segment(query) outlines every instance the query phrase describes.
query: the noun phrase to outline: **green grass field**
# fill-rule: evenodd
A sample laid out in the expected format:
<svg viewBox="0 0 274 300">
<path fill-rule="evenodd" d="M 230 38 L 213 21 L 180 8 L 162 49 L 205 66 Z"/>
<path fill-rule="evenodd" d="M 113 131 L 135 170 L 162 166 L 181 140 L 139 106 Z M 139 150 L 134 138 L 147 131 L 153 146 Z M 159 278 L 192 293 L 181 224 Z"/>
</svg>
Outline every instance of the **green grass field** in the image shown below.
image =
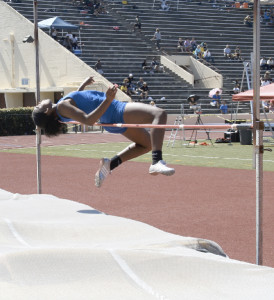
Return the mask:
<svg viewBox="0 0 274 300">
<path fill-rule="evenodd" d="M 181 141 L 176 141 L 173 148 L 172 146 L 167 147 L 167 143 L 165 142 L 163 150 L 165 160 L 170 164 L 212 167 L 243 169 L 252 169 L 253 159 L 253 146 L 246 145 L 242 145 L 239 143 L 234 143 L 231 145 L 224 143 L 205 146 L 199 145 L 193 146 L 181 145 Z M 92 158 L 111 157 L 128 145 L 129 143 L 122 142 L 120 143 L 106 143 L 77 145 L 70 145 L 56 146 L 42 147 L 41 150 L 42 155 L 65 156 L 87 158 Z M 274 171 L 274 152 L 265 151 L 263 156 L 264 160 L 264 165 L 263 167 L 265 171 Z M 2 152 L 36 154 L 36 148 L 21 148 L 23 149 L 2 150 Z M 149 153 L 134 160 L 140 162 L 146 162 L 150 163 L 151 159 L 151 154 Z M 266 149 L 269 146 L 265 145 Z"/>
</svg>

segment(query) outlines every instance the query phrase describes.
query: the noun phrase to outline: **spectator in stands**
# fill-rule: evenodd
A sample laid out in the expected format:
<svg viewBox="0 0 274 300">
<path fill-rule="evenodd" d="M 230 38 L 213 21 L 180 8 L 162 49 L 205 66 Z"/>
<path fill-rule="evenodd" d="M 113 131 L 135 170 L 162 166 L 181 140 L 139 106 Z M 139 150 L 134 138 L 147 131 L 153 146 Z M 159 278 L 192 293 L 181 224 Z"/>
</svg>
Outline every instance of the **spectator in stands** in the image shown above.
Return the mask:
<svg viewBox="0 0 274 300">
<path fill-rule="evenodd" d="M 252 23 L 250 15 L 247 15 L 244 19 L 244 25 L 246 25 L 248 27 L 252 27 L 253 26 Z"/>
<path fill-rule="evenodd" d="M 92 6 L 90 8 L 90 13 L 97 17 L 99 14 L 100 4 L 95 1 L 94 1 Z"/>
<path fill-rule="evenodd" d="M 167 0 L 161 0 L 161 9 L 165 11 L 167 11 L 171 8 L 170 7 L 167 3 Z"/>
<path fill-rule="evenodd" d="M 128 96 L 130 96 L 131 97 L 133 93 L 130 82 L 128 78 L 124 78 L 123 83 L 125 83 L 125 84 L 127 88 L 127 92 L 126 92 Z"/>
<path fill-rule="evenodd" d="M 94 15 L 96 16 L 103 13 L 106 13 L 106 10 L 104 6 L 102 1 L 100 0 L 93 0 L 94 6 L 93 4 L 94 11 Z"/>
<path fill-rule="evenodd" d="M 104 73 L 102 68 L 102 64 L 100 59 L 99 58 L 94 67 L 94 68 L 99 74 L 103 75 Z"/>
<path fill-rule="evenodd" d="M 128 93 L 128 89 L 126 80 L 124 80 L 120 87 L 120 90 L 126 94 L 129 95 Z"/>
<path fill-rule="evenodd" d="M 191 50 L 192 52 L 195 51 L 196 47 L 197 49 L 197 43 L 194 37 L 193 36 L 190 42 L 191 46 Z"/>
<path fill-rule="evenodd" d="M 265 86 L 270 84 L 271 82 L 265 78 L 261 78 L 261 86 Z"/>
<path fill-rule="evenodd" d="M 68 32 L 65 36 L 66 39 L 68 37 L 72 42 L 73 34 L 71 32 Z"/>
<path fill-rule="evenodd" d="M 262 57 L 260 61 L 260 69 L 265 70 L 265 69 L 268 70 L 268 68 L 267 61 L 265 57 Z"/>
<path fill-rule="evenodd" d="M 221 102 L 220 109 L 222 114 L 227 114 L 228 110 L 228 107 L 225 101 L 224 100 Z"/>
<path fill-rule="evenodd" d="M 203 57 L 207 62 L 211 62 L 210 61 L 213 63 L 214 63 L 214 59 L 211 54 L 211 53 L 207 47 L 207 49 L 205 52 L 204 50 Z"/>
<path fill-rule="evenodd" d="M 162 39 L 160 30 L 158 29 L 160 28 L 156 28 L 156 30 L 152 39 L 150 40 L 155 40 L 156 42 L 156 49 L 159 50 L 161 49 L 161 39 Z"/>
<path fill-rule="evenodd" d="M 270 72 L 268 71 L 266 71 L 264 75 L 264 76 L 261 77 L 261 86 L 264 86 L 272 83 L 272 79 L 270 75 Z"/>
<path fill-rule="evenodd" d="M 262 101 L 262 107 L 265 112 L 269 112 L 270 102 L 271 101 L 265 100 L 267 101 Z"/>
<path fill-rule="evenodd" d="M 240 86 L 237 82 L 233 88 L 233 92 L 234 94 L 238 94 L 240 91 Z"/>
<path fill-rule="evenodd" d="M 135 22 L 133 28 L 134 33 L 136 30 L 136 29 L 140 31 L 138 32 L 141 32 L 141 29 L 142 25 L 140 17 L 137 15 L 135 19 Z"/>
<path fill-rule="evenodd" d="M 202 53 L 203 52 L 207 50 L 207 43 L 206 42 L 202 42 L 200 45 Z"/>
<path fill-rule="evenodd" d="M 221 101 L 221 96 L 219 91 L 217 89 L 216 93 L 212 96 L 213 101 L 212 99 L 212 104 L 215 104 L 212 106 L 217 106 L 219 109 Z"/>
<path fill-rule="evenodd" d="M 269 70 L 272 70 L 274 67 L 274 60 L 270 57 L 267 61 L 267 65 Z"/>
<path fill-rule="evenodd" d="M 157 57 L 153 57 L 152 61 L 151 62 L 151 71 L 154 72 L 158 72 L 160 67 L 160 65 L 156 58 Z"/>
<path fill-rule="evenodd" d="M 184 52 L 184 42 L 182 38 L 179 38 L 177 43 L 177 47 L 178 51 L 183 52 Z"/>
<path fill-rule="evenodd" d="M 142 91 L 141 88 L 142 87 L 144 83 L 144 79 L 141 77 L 140 77 L 138 82 L 137 80 L 136 89 L 136 94 L 139 94 L 137 95 L 141 94 Z"/>
<path fill-rule="evenodd" d="M 142 87 L 140 88 L 141 92 L 141 99 L 147 99 L 149 90 L 148 86 L 146 82 L 144 82 Z"/>
<path fill-rule="evenodd" d="M 197 101 L 198 101 L 200 97 L 194 94 L 190 95 L 187 99 L 188 105 L 189 103 L 189 108 L 193 110 L 195 112 L 197 112 L 201 110 L 201 106 L 199 105 L 197 105 Z"/>
<path fill-rule="evenodd" d="M 272 82 L 272 77 L 270 75 L 270 71 L 266 71 L 264 75 L 264 78 L 271 82 Z"/>
<path fill-rule="evenodd" d="M 260 14 L 260 23 L 264 23 L 264 19 L 262 14 Z"/>
<path fill-rule="evenodd" d="M 127 80 L 128 78 L 128 89 L 130 93 L 131 94 L 135 94 L 136 92 L 136 87 L 134 83 L 134 77 L 132 73 L 129 74 Z"/>
<path fill-rule="evenodd" d="M 152 61 L 151 62 L 151 71 L 154 72 L 164 72 L 164 66 L 159 63 L 156 58 L 157 57 L 153 57 Z"/>
<path fill-rule="evenodd" d="M 203 54 L 203 52 L 201 50 L 201 46 L 199 45 L 197 45 L 197 47 L 193 53 L 196 59 L 198 59 L 202 58 Z"/>
<path fill-rule="evenodd" d="M 51 36 L 51 37 L 57 41 L 58 39 L 58 30 L 56 28 L 52 27 Z"/>
<path fill-rule="evenodd" d="M 70 51 L 74 51 L 73 50 L 70 38 L 68 37 L 70 36 L 66 36 L 62 41 L 62 43 L 61 41 L 62 45 Z"/>
<path fill-rule="evenodd" d="M 270 103 L 269 110 L 270 113 L 274 113 L 274 101 L 273 99 Z"/>
<path fill-rule="evenodd" d="M 267 9 L 265 9 L 263 16 L 264 22 L 266 23 L 270 22 L 270 11 Z"/>
<path fill-rule="evenodd" d="M 88 9 L 90 14 L 93 15 L 94 15 L 95 11 L 93 3 L 91 6 L 90 5 Z M 96 12 L 97 14 L 99 13 L 97 12 Z M 97 16 L 97 15 L 96 14 L 96 16 Z"/>
<path fill-rule="evenodd" d="M 239 46 L 236 46 L 235 50 L 234 51 L 233 58 L 238 60 L 242 60 L 241 54 L 241 50 Z"/>
<path fill-rule="evenodd" d="M 188 38 L 186 38 L 186 40 L 184 42 L 184 51 L 187 52 L 191 52 L 191 44 Z"/>
<path fill-rule="evenodd" d="M 267 25 L 272 26 L 274 25 L 274 17 L 272 14 L 270 17 L 270 20 Z"/>
<path fill-rule="evenodd" d="M 227 58 L 231 59 L 232 57 L 231 49 L 230 49 L 229 45 L 225 45 L 227 46 L 224 48 L 224 57 Z"/>
<path fill-rule="evenodd" d="M 148 73 L 146 72 L 150 70 L 150 65 L 149 67 L 145 58 L 144 60 L 141 66 L 142 66 L 142 70 L 143 70 L 146 75 Z"/>
<path fill-rule="evenodd" d="M 73 33 L 71 41 L 73 49 L 78 49 L 78 39 L 76 35 L 74 34 Z"/>
<path fill-rule="evenodd" d="M 133 84 L 134 78 L 133 74 L 131 73 L 129 74 L 127 79 L 128 79 L 129 84 Z"/>
</svg>

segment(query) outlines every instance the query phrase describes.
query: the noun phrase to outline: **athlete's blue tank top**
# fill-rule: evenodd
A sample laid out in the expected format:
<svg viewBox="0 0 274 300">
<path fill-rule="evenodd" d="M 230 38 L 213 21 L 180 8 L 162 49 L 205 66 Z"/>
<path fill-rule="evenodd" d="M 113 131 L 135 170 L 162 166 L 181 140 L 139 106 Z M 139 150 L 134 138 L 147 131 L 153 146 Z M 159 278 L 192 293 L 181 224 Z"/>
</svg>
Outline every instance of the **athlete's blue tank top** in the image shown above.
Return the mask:
<svg viewBox="0 0 274 300">
<path fill-rule="evenodd" d="M 76 104 L 76 106 L 87 114 L 88 114 L 94 110 L 106 99 L 106 93 L 90 90 L 85 91 L 75 91 L 70 93 L 64 97 L 60 99 L 57 103 L 57 113 L 59 117 L 62 122 L 66 122 L 73 121 L 72 119 L 61 116 L 58 112 L 58 103 L 64 100 L 69 98 L 73 99 Z M 123 115 L 126 104 L 126 102 L 121 102 L 114 99 L 104 114 L 101 116 L 100 121 L 102 123 L 124 123 Z M 120 133 L 124 132 L 127 128 L 105 127 L 107 131 L 115 133 Z"/>
</svg>

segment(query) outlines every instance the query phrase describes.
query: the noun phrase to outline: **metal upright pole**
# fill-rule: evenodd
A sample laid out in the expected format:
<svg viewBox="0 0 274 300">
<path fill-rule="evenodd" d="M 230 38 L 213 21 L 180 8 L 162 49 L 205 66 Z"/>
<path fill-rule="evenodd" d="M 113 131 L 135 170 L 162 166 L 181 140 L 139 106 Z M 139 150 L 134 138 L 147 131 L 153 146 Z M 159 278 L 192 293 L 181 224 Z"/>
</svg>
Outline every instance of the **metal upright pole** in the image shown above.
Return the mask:
<svg viewBox="0 0 274 300">
<path fill-rule="evenodd" d="M 253 70 L 253 145 L 255 162 L 256 170 L 256 262 L 259 266 L 263 264 L 263 230 L 262 226 L 263 222 L 263 141 L 262 134 L 264 126 L 264 123 L 260 121 L 260 54 L 260 0 L 254 0 L 253 11 L 254 9 L 253 44 L 254 57 Z"/>
<path fill-rule="evenodd" d="M 40 86 L 39 65 L 39 45 L 38 30 L 37 11 L 38 1 L 34 0 L 33 4 L 34 16 L 34 40 L 35 44 L 36 62 L 36 106 L 40 101 Z M 36 150 L 37 170 L 37 194 L 41 194 L 42 191 L 41 186 L 41 131 L 37 126 L 36 129 Z"/>
</svg>

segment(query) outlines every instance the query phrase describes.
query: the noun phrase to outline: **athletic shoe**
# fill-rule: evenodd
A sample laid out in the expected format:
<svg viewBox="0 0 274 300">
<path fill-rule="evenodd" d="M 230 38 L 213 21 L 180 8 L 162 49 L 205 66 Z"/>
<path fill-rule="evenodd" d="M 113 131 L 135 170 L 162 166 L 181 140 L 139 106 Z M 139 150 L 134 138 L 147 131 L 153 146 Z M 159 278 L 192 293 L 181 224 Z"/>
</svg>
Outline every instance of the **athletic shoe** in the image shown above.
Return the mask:
<svg viewBox="0 0 274 300">
<path fill-rule="evenodd" d="M 106 178 L 111 172 L 110 167 L 110 160 L 106 158 L 102 158 L 100 162 L 100 166 L 98 170 L 95 175 L 95 186 L 99 188 L 102 184 L 103 182 Z"/>
<path fill-rule="evenodd" d="M 151 175 L 155 175 L 162 174 L 168 176 L 173 175 L 175 173 L 175 169 L 173 168 L 167 167 L 165 161 L 161 160 L 155 164 L 150 166 L 149 171 L 149 172 Z"/>
</svg>

